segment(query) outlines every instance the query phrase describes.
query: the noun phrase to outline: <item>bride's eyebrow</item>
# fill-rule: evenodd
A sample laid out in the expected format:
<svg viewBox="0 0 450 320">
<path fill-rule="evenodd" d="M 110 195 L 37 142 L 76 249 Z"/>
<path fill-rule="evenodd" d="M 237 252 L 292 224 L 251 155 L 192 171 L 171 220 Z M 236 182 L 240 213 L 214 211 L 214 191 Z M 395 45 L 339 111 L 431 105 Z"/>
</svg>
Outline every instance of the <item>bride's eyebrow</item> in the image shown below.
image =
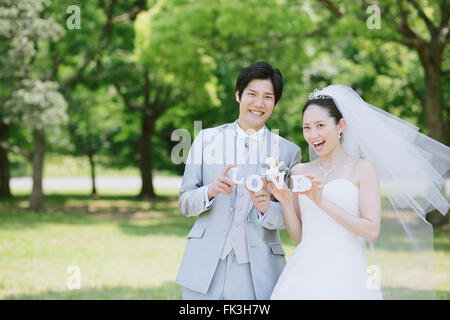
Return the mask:
<svg viewBox="0 0 450 320">
<path fill-rule="evenodd" d="M 317 121 L 312 122 L 315 123 L 313 124 L 317 123 L 325 121 L 326 120 L 319 120 Z M 303 125 L 309 125 L 309 123 L 305 122 L 304 121 Z"/>
</svg>

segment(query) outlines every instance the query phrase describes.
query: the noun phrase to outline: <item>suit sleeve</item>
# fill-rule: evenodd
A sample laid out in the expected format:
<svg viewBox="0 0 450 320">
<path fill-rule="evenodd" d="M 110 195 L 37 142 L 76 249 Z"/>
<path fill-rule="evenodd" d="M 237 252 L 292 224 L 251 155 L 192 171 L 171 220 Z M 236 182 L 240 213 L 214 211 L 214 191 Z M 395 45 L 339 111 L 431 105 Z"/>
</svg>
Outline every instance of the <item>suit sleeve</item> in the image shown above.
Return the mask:
<svg viewBox="0 0 450 320">
<path fill-rule="evenodd" d="M 178 206 L 181 213 L 186 217 L 193 216 L 197 216 L 206 211 L 213 205 L 214 199 L 207 201 L 208 200 L 206 195 L 209 185 L 203 185 L 202 169 L 203 163 L 202 151 L 203 145 L 202 141 L 203 131 L 202 130 L 194 141 L 190 150 L 187 160 L 178 199 Z"/>
<path fill-rule="evenodd" d="M 278 229 L 285 229 L 284 215 L 284 211 L 282 206 L 274 197 L 268 208 L 263 216 L 259 218 L 259 220 L 263 227 L 271 230 Z M 290 171 L 293 166 L 301 161 L 301 151 L 299 147 L 295 145 L 295 152 L 293 152 L 293 156 L 291 158 L 288 166 L 289 170 L 285 177 L 285 181 L 288 186 L 289 182 Z"/>
</svg>

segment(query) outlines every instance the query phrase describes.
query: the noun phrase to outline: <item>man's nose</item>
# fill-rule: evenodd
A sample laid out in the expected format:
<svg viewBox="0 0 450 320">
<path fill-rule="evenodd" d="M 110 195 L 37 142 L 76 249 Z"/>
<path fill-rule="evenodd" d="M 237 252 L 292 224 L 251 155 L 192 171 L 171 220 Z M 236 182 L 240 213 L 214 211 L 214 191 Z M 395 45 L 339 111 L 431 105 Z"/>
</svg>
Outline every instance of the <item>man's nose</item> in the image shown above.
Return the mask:
<svg viewBox="0 0 450 320">
<path fill-rule="evenodd" d="M 260 107 L 262 107 L 264 102 L 263 99 L 263 97 L 262 96 L 258 96 L 257 98 L 256 96 L 255 102 L 255 106 Z"/>
</svg>

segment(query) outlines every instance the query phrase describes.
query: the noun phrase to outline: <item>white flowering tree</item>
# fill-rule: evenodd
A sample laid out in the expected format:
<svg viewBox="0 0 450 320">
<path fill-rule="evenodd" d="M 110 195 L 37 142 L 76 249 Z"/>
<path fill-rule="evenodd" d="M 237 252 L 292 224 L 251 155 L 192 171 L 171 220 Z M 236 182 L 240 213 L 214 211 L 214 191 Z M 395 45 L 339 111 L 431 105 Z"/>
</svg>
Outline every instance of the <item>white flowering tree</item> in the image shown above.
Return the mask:
<svg viewBox="0 0 450 320">
<path fill-rule="evenodd" d="M 30 130 L 33 136 L 34 150 L 31 154 L 21 152 L 33 161 L 33 188 L 30 200 L 30 209 L 35 210 L 40 209 L 43 203 L 42 180 L 44 154 L 46 145 L 45 140 L 46 132 L 53 130 L 66 120 L 67 103 L 58 90 L 58 83 L 42 80 L 42 70 L 36 67 L 39 56 L 39 46 L 47 44 L 58 40 L 64 32 L 63 28 L 51 18 L 43 19 L 41 14 L 44 9 L 45 2 L 34 0 L 0 0 L 0 67 L 2 71 L 0 77 L 0 125 L 4 131 L 1 137 L 6 137 L 11 124 L 16 123 Z M 4 159 L 8 149 L 12 149 L 5 140 L 0 141 L 0 159 Z M 3 189 L 8 181 L 2 180 L 1 184 Z"/>
</svg>

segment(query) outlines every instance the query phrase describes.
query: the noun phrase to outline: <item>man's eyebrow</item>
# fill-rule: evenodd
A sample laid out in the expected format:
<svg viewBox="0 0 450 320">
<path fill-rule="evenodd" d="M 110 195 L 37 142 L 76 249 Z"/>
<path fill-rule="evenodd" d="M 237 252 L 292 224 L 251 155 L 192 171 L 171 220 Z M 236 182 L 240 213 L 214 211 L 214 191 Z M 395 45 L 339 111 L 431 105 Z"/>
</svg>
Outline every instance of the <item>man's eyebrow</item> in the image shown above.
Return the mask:
<svg viewBox="0 0 450 320">
<path fill-rule="evenodd" d="M 271 92 L 265 92 L 266 95 L 275 95 Z M 250 88 L 247 90 L 254 92 L 258 92 L 256 90 Z"/>
</svg>

